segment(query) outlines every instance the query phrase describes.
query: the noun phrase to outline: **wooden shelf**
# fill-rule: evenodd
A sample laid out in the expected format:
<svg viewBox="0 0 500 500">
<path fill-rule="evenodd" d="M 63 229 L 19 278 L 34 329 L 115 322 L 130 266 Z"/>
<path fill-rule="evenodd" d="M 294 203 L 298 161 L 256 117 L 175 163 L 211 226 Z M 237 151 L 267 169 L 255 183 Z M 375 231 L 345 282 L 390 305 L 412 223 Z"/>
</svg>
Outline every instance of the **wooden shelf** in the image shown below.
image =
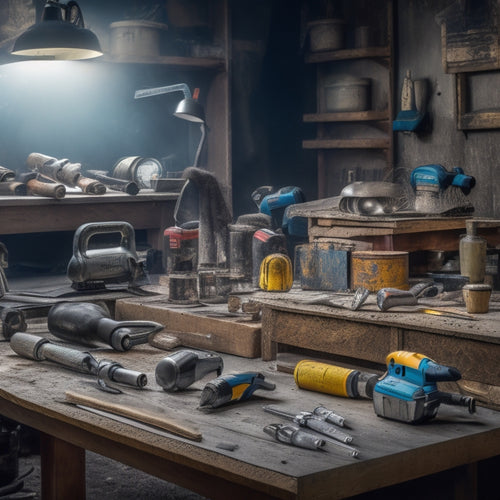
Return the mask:
<svg viewBox="0 0 500 500">
<path fill-rule="evenodd" d="M 304 140 L 301 146 L 305 149 L 386 149 L 390 148 L 390 139 L 386 138 L 363 138 L 359 139 L 322 139 Z"/>
<path fill-rule="evenodd" d="M 350 112 L 340 112 L 312 113 L 303 115 L 303 121 L 309 123 L 335 122 L 354 121 L 382 121 L 390 119 L 388 110 L 379 111 L 369 110 L 370 111 Z"/>
<path fill-rule="evenodd" d="M 114 63 L 139 64 L 151 64 L 168 65 L 185 69 L 224 69 L 226 64 L 225 59 L 221 58 L 192 57 L 170 56 L 141 57 L 106 57 L 103 61 Z"/>
<path fill-rule="evenodd" d="M 305 55 L 305 63 L 316 63 L 365 58 L 389 58 L 391 55 L 391 47 L 383 46 L 381 47 L 372 47 L 349 49 L 344 49 L 332 51 L 312 52 Z"/>
</svg>

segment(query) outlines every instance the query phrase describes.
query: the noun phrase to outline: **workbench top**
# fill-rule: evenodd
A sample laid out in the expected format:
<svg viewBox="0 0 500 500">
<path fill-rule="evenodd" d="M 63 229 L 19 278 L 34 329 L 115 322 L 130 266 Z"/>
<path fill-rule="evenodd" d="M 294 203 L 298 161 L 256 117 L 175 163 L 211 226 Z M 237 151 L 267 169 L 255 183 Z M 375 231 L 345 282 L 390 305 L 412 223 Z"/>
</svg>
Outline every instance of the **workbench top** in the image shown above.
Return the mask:
<svg viewBox="0 0 500 500">
<path fill-rule="evenodd" d="M 210 410 L 198 408 L 201 391 L 211 376 L 197 382 L 184 392 L 166 393 L 155 383 L 155 366 L 168 352 L 144 344 L 122 354 L 108 349 L 91 349 L 96 359 L 110 359 L 120 362 L 124 367 L 146 372 L 149 384 L 142 390 L 125 388 L 120 396 L 98 391 L 92 377 L 74 372 L 48 362 L 38 362 L 18 357 L 5 342 L 0 342 L 0 405 L 3 414 L 58 438 L 131 465 L 214 498 L 227 498 L 228 490 L 217 490 L 219 482 L 259 492 L 259 497 L 270 496 L 281 498 L 341 498 L 419 477 L 500 454 L 500 413 L 480 407 L 475 415 L 469 415 L 464 408 L 441 406 L 436 419 L 424 425 L 414 426 L 375 417 L 371 401 L 340 398 L 298 389 L 291 375 L 277 371 L 274 362 L 224 355 L 224 374 L 254 370 L 263 373 L 267 381 L 277 384 L 274 391 L 257 391 L 249 401 Z M 279 443 L 263 432 L 264 425 L 286 421 L 261 410 L 267 403 L 292 411 L 311 410 L 321 404 L 345 417 L 360 455 L 357 459 L 340 446 L 328 443 L 324 451 L 307 450 Z M 99 416 L 65 402 L 65 391 L 78 392 L 92 397 L 162 414 L 198 428 L 204 437 L 198 442 L 172 435 L 162 436 Z M 62 344 L 39 326 L 32 332 Z"/>
</svg>

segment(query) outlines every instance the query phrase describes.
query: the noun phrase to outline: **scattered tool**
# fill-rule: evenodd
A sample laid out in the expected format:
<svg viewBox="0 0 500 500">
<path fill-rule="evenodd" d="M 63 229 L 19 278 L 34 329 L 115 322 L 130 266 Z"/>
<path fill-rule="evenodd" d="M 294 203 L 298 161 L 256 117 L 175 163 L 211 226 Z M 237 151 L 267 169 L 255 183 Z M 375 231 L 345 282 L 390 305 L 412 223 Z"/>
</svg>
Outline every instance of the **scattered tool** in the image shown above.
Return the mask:
<svg viewBox="0 0 500 500">
<path fill-rule="evenodd" d="M 467 213 L 471 211 L 471 206 L 457 204 L 457 200 L 453 200 L 454 204 L 446 203 L 442 196 L 449 187 L 454 187 L 460 189 L 463 195 L 468 195 L 476 183 L 475 178 L 471 176 L 465 175 L 464 170 L 459 167 L 454 167 L 452 172 L 447 171 L 442 165 L 433 164 L 416 167 L 412 172 L 410 179 L 410 183 L 415 191 L 415 211 L 422 213 L 440 213 L 453 210 L 457 213 Z"/>
<path fill-rule="evenodd" d="M 89 177 L 97 180 L 104 184 L 107 187 L 112 190 L 124 192 L 131 195 L 136 195 L 139 191 L 139 187 L 135 181 L 121 179 L 110 177 L 106 171 L 94 170 L 89 170 L 85 172 Z"/>
<path fill-rule="evenodd" d="M 28 190 L 26 184 L 16 181 L 4 181 L 0 183 L 0 196 L 10 195 L 15 196 L 25 196 L 28 194 Z"/>
<path fill-rule="evenodd" d="M 109 413 L 110 419 L 117 415 L 124 417 L 133 419 L 145 424 L 151 425 L 186 438 L 196 441 L 202 441 L 202 435 L 198 429 L 187 424 L 179 422 L 180 416 L 176 419 L 139 408 L 113 403 L 70 391 L 67 391 L 65 395 L 67 401 L 76 405 L 82 405 Z"/>
<path fill-rule="evenodd" d="M 377 293 L 377 305 L 381 311 L 386 311 L 394 307 L 401 306 L 414 306 L 418 305 L 418 298 L 411 290 L 402 290 L 395 288 L 382 288 Z M 468 313 L 464 312 L 447 309 L 437 309 L 424 306 L 419 306 L 407 312 L 415 312 L 459 319 L 476 320 L 476 318 Z"/>
<path fill-rule="evenodd" d="M 147 280 L 143 262 L 139 262 L 135 244 L 135 232 L 132 225 L 124 221 L 112 221 L 108 222 L 93 222 L 84 224 L 78 227 L 74 234 L 73 243 L 73 253 L 67 268 L 67 276 L 72 282 L 72 287 L 78 290 L 104 288 L 106 283 L 115 283 L 128 282 L 130 286 L 137 286 L 137 284 Z M 91 243 L 103 236 L 119 236 L 119 244 L 113 247 L 91 248 Z"/>
<path fill-rule="evenodd" d="M 3 336 L 6 340 L 10 340 L 13 334 L 17 332 L 22 332 L 26 331 L 27 325 L 25 315 L 23 311 L 12 307 L 4 306 L 0 306 L 0 312 L 1 328 Z"/>
<path fill-rule="evenodd" d="M 458 381 L 461 377 L 460 372 L 455 368 L 438 364 L 429 358 L 419 353 L 403 351 L 396 351 L 389 354 L 386 359 L 387 372 L 377 383 L 374 388 L 373 399 L 375 413 L 382 417 L 413 424 L 417 424 L 435 417 L 441 403 L 468 407 L 469 413 L 475 413 L 475 401 L 473 397 L 438 391 L 437 382 L 442 381 Z"/>
<path fill-rule="evenodd" d="M 88 177 L 84 177 L 82 174 L 77 181 L 77 185 L 85 194 L 100 195 L 105 194 L 107 190 L 105 185 L 101 181 Z"/>
<path fill-rule="evenodd" d="M 124 368 L 118 363 L 105 360 L 98 361 L 89 352 L 83 352 L 53 343 L 45 338 L 22 332 L 15 332 L 10 339 L 10 347 L 20 356 L 37 361 L 51 361 L 70 369 L 83 373 L 97 376 L 99 388 L 107 392 L 120 393 L 121 391 L 108 385 L 109 381 L 140 388 L 144 387 L 148 383 L 146 374 Z"/>
<path fill-rule="evenodd" d="M 401 95 L 401 109 L 393 123 L 393 130 L 398 131 L 413 132 L 417 130 L 424 117 L 424 113 L 417 109 L 415 98 L 414 82 L 411 78 L 411 74 L 410 70 L 407 70 L 403 83 Z"/>
<path fill-rule="evenodd" d="M 263 407 L 264 411 L 271 413 L 292 421 L 302 427 L 306 427 L 320 433 L 333 439 L 347 444 L 352 442 L 352 436 L 338 429 L 338 426 L 332 424 L 320 416 L 312 412 L 304 411 L 296 413 L 282 410 L 273 405 L 268 405 Z"/>
<path fill-rule="evenodd" d="M 339 295 L 326 294 L 322 294 L 301 302 L 302 303 L 313 305 L 325 305 L 335 307 L 343 308 L 354 311 L 358 311 L 366 301 L 370 294 L 369 290 L 363 287 L 358 287 L 355 291 L 354 295 L 349 295 L 349 300 L 347 301 L 342 298 L 339 301 Z"/>
<path fill-rule="evenodd" d="M 323 448 L 326 444 L 325 440 L 318 437 L 310 433 L 303 431 L 299 426 L 291 424 L 271 424 L 264 427 L 263 431 L 278 441 L 299 447 L 314 450 Z"/>
<path fill-rule="evenodd" d="M 81 163 L 72 163 L 67 159 L 58 159 L 39 153 L 31 153 L 28 157 L 26 162 L 29 169 L 57 182 L 59 182 L 70 187 L 76 187 L 79 179 L 81 176 Z"/>
<path fill-rule="evenodd" d="M 239 402 L 249 399 L 256 390 L 261 389 L 270 391 L 275 389 L 275 384 L 265 381 L 265 377 L 262 373 L 252 372 L 238 373 L 240 374 L 224 375 L 220 376 L 208 383 L 202 391 L 200 399 L 200 407 L 207 407 L 216 408 L 230 402 Z"/>
<path fill-rule="evenodd" d="M 35 172 L 26 172 L 18 175 L 18 180 L 26 185 L 28 194 L 43 196 L 58 199 L 64 198 L 67 190 L 63 184 L 54 182 L 45 182 L 40 180 L 39 175 Z"/>
<path fill-rule="evenodd" d="M 294 372 L 294 379 L 299 388 L 350 398 L 359 398 L 357 397 L 372 399 L 373 395 L 373 389 L 379 378 L 379 375 L 325 363 L 307 360 L 303 360 L 297 363 Z"/>
<path fill-rule="evenodd" d="M 163 325 L 152 321 L 116 321 L 110 318 L 109 313 L 102 307 L 96 304 L 87 302 L 61 302 L 51 307 L 48 313 L 47 322 L 49 331 L 55 336 L 68 341 L 86 345 L 94 345 L 99 342 L 103 342 L 119 351 L 126 351 L 137 345 L 147 343 L 149 336 L 163 329 Z"/>
<path fill-rule="evenodd" d="M 205 352 L 197 352 L 185 349 L 173 353 L 160 361 L 157 365 L 155 371 L 156 382 L 167 392 L 185 389 L 212 371 L 217 371 L 217 376 L 221 375 L 223 368 L 223 361 L 222 357 L 213 353 Z"/>
</svg>

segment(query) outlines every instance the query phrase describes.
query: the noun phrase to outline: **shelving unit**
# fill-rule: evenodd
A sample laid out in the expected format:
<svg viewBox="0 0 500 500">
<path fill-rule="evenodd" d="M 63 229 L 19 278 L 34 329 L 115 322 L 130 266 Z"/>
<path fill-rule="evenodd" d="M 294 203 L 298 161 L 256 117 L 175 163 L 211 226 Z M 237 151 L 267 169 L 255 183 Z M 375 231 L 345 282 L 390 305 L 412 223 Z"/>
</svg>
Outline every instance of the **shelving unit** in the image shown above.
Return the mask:
<svg viewBox="0 0 500 500">
<path fill-rule="evenodd" d="M 353 181 L 392 180 L 393 150 L 392 120 L 393 114 L 393 85 L 392 0 L 370 4 L 374 14 L 369 18 L 378 26 L 370 26 L 374 32 L 380 30 L 380 44 L 366 47 L 348 47 L 350 42 L 346 36 L 347 48 L 328 51 L 310 52 L 305 55 L 305 63 L 317 65 L 316 78 L 316 112 L 303 114 L 303 122 L 316 124 L 316 137 L 312 139 L 304 139 L 302 145 L 304 149 L 317 150 L 318 186 L 318 194 L 319 198 L 337 195 L 345 185 Z M 327 112 L 324 93 L 325 85 L 328 81 L 334 81 L 339 75 L 371 78 L 371 108 L 364 111 L 342 112 Z M 359 26 L 358 21 L 355 17 L 357 10 L 351 6 L 353 14 L 345 21 L 348 27 Z"/>
</svg>

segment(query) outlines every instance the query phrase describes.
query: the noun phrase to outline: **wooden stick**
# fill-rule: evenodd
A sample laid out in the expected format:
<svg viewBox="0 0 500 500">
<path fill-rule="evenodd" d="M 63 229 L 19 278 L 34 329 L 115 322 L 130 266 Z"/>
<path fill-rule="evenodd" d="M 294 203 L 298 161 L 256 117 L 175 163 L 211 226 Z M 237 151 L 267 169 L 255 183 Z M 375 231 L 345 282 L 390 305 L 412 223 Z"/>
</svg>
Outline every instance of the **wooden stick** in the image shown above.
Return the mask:
<svg viewBox="0 0 500 500">
<path fill-rule="evenodd" d="M 167 431 L 195 441 L 202 441 L 202 435 L 198 429 L 179 423 L 168 417 L 150 412 L 145 410 L 101 400 L 85 395 L 77 393 L 68 390 L 65 394 L 67 401 L 74 404 L 81 404 L 93 408 L 108 412 L 125 417 L 131 418 L 143 423 L 155 426 Z"/>
</svg>

